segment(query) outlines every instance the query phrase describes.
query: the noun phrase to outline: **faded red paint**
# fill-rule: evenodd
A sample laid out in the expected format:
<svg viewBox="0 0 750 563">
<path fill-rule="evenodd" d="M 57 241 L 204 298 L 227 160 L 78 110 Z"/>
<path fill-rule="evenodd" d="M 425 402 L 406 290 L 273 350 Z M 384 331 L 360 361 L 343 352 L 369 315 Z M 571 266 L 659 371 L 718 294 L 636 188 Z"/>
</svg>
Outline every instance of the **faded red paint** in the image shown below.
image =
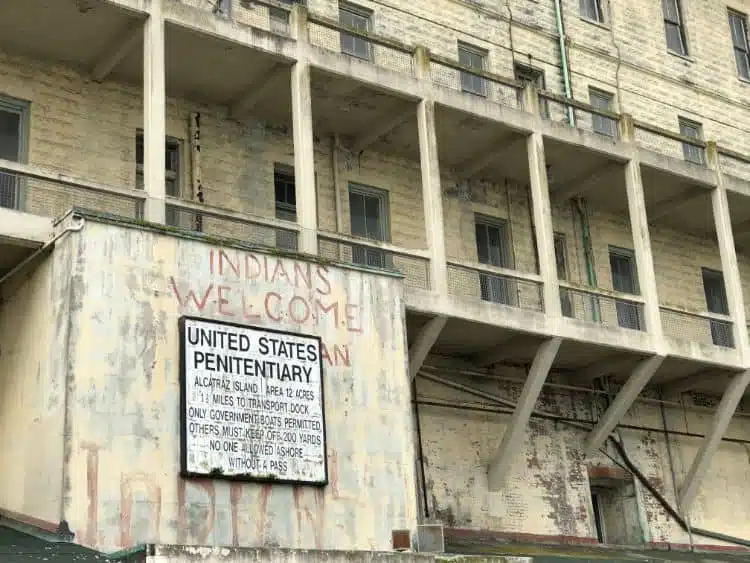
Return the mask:
<svg viewBox="0 0 750 563">
<path fill-rule="evenodd" d="M 140 483 L 147 489 L 148 503 L 151 508 L 150 524 L 155 527 L 154 532 L 158 535 L 161 518 L 162 495 L 160 486 L 150 474 L 139 472 L 121 475 L 120 545 L 124 548 L 132 547 L 134 543 L 132 532 L 133 490 L 135 484 Z"/>
<path fill-rule="evenodd" d="M 263 484 L 260 489 L 259 496 L 256 529 L 256 539 L 257 545 L 265 545 L 265 539 L 268 514 L 268 503 L 274 487 L 270 484 Z"/>
<path fill-rule="evenodd" d="M 238 523 L 239 505 L 243 491 L 242 485 L 238 483 L 230 483 L 230 499 L 231 515 L 232 537 L 232 545 L 237 546 L 239 545 Z"/>
<path fill-rule="evenodd" d="M 99 459 L 99 451 L 102 447 L 97 444 L 85 442 L 80 445 L 86 453 L 87 497 L 88 499 L 87 518 L 87 525 L 84 537 L 85 545 L 94 548 L 98 542 L 98 481 Z"/>
<path fill-rule="evenodd" d="M 331 493 L 331 497 L 335 500 L 356 500 L 356 497 L 349 497 L 342 495 L 339 486 L 339 465 L 338 452 L 334 449 L 330 449 L 328 457 L 329 486 Z"/>
<path fill-rule="evenodd" d="M 186 481 L 182 478 L 178 482 L 178 538 L 181 543 L 186 543 L 188 529 L 187 512 L 187 487 L 190 486 L 199 488 L 204 490 L 209 498 L 209 513 L 203 523 L 203 527 L 201 531 L 197 536 L 196 541 L 202 544 L 206 542 L 214 528 L 216 509 L 216 495 L 214 482 L 209 480 L 196 480 Z"/>
</svg>

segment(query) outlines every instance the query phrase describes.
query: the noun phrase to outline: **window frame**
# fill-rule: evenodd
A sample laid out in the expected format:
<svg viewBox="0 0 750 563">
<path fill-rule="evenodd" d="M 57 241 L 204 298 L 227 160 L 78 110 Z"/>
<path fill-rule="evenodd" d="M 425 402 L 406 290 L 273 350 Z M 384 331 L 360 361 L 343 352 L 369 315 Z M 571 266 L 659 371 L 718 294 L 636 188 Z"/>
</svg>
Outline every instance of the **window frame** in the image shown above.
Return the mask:
<svg viewBox="0 0 750 563">
<path fill-rule="evenodd" d="M 546 77 L 543 69 L 514 61 L 513 68 L 514 79 L 526 83 L 535 83 L 538 90 L 546 90 Z M 539 102 L 540 113 L 541 117 L 547 119 L 549 116 L 549 105 L 546 99 L 540 97 Z M 523 92 L 521 89 L 518 93 L 518 102 L 519 106 L 523 106 Z"/>
<path fill-rule="evenodd" d="M 750 35 L 748 32 L 748 15 L 728 7 L 728 20 L 730 28 L 730 37 L 732 44 L 738 75 L 742 80 L 750 82 Z M 734 29 L 732 22 L 735 17 L 740 23 L 742 29 L 744 40 L 744 45 L 739 48 L 735 42 Z M 745 68 L 746 74 L 743 74 L 743 69 L 739 62 L 740 53 L 744 56 L 745 62 Z"/>
<path fill-rule="evenodd" d="M 681 0 L 662 0 L 663 19 L 665 35 L 665 40 L 668 52 L 683 57 L 689 57 L 690 53 L 683 9 Z M 681 51 L 676 50 L 670 47 L 668 29 L 673 25 L 678 31 L 678 36 L 680 40 Z M 667 2 L 673 2 L 676 9 L 677 20 L 671 19 L 668 15 Z"/>
<path fill-rule="evenodd" d="M 678 124 L 681 135 L 686 137 L 695 138 L 696 140 L 703 141 L 703 127 L 702 123 L 678 115 Z M 684 161 L 699 165 L 706 165 L 705 150 L 701 147 L 683 142 L 682 145 Z M 693 129 L 696 133 L 696 137 L 685 133 L 685 129 Z"/>
<path fill-rule="evenodd" d="M 233 0 L 214 0 L 213 12 L 216 16 L 228 19 L 231 19 L 232 16 Z"/>
<path fill-rule="evenodd" d="M 579 0 L 579 14 L 581 18 L 599 24 L 605 24 L 605 19 L 604 8 L 602 0 Z M 592 2 L 596 13 L 596 17 L 592 17 L 588 12 Z"/>
<path fill-rule="evenodd" d="M 365 198 L 374 198 L 378 200 L 380 213 L 383 215 L 378 219 L 383 235 L 383 239 L 377 239 L 369 237 L 363 237 L 360 235 L 351 235 L 378 242 L 390 243 L 391 239 L 389 212 L 389 192 L 383 189 L 365 185 L 354 182 L 349 182 L 348 187 L 349 221 L 350 233 L 352 229 L 351 198 L 352 194 L 358 195 Z"/>
<path fill-rule="evenodd" d="M 374 57 L 374 50 L 371 42 L 343 31 L 340 31 L 340 49 L 342 53 L 362 60 L 373 61 Z M 365 32 L 371 33 L 373 28 L 373 11 L 361 6 L 347 2 L 339 2 L 339 22 L 343 24 L 342 13 L 347 13 L 353 16 L 361 18 L 365 21 L 366 26 Z M 364 43 L 366 47 L 366 54 L 358 53 L 356 47 L 358 41 Z M 351 39 L 355 47 L 350 51 L 345 47 L 344 42 L 347 37 Z"/>
<path fill-rule="evenodd" d="M 173 193 L 166 192 L 166 196 L 173 198 L 178 199 L 182 196 L 183 188 L 184 163 L 183 154 L 184 143 L 181 139 L 171 136 L 165 136 L 165 151 L 172 150 L 176 156 L 177 166 L 175 171 L 168 168 L 169 164 L 168 158 L 165 161 L 165 182 L 172 181 L 175 188 Z M 138 162 L 138 148 L 139 141 L 144 147 L 145 152 L 144 133 L 143 129 L 137 129 L 136 134 L 136 189 L 144 189 L 145 185 L 143 181 L 144 169 L 144 162 Z M 138 178 L 141 178 L 141 185 L 139 186 Z"/>
<path fill-rule="evenodd" d="M 460 73 L 460 81 L 461 91 L 467 93 L 483 97 L 488 97 L 488 84 L 485 78 L 462 70 Z M 487 71 L 489 53 L 487 50 L 458 40 L 457 44 L 458 62 L 462 65 L 461 59 L 462 53 L 471 56 L 476 56 L 481 64 L 480 68 L 469 65 L 465 65 L 483 71 Z M 467 82 L 476 82 L 476 84 L 472 84 L 467 87 Z"/>
<path fill-rule="evenodd" d="M 30 129 L 30 116 L 31 102 L 3 95 L 0 95 L 0 110 L 6 113 L 18 115 L 18 155 L 16 161 L 20 164 L 26 164 L 28 161 Z M 26 208 L 26 179 L 12 175 L 5 175 L 13 179 L 7 183 L 16 185 L 11 188 L 13 190 L 12 201 L 12 205 L 8 206 L 0 206 L 7 209 L 22 210 Z"/>
<path fill-rule="evenodd" d="M 274 194 L 275 216 L 276 219 L 297 223 L 296 186 L 296 181 L 294 167 L 279 163 L 274 163 L 273 176 Z M 287 188 L 291 185 L 294 196 L 294 204 L 284 201 L 280 201 L 277 196 L 277 180 L 281 180 L 287 183 Z M 288 216 L 293 216 L 293 219 L 289 219 Z"/>
<path fill-rule="evenodd" d="M 615 94 L 595 87 L 589 87 L 589 104 L 595 108 L 615 112 Z M 612 138 L 616 138 L 618 133 L 617 124 L 613 119 L 595 114 L 592 114 L 592 128 L 595 133 Z M 606 107 L 600 107 L 594 103 L 595 99 L 608 102 Z"/>
<path fill-rule="evenodd" d="M 476 234 L 476 227 L 480 225 L 490 228 L 497 228 L 501 236 L 502 244 L 502 254 L 506 259 L 506 264 L 494 264 L 490 262 L 481 262 L 479 255 L 479 241 L 475 240 L 477 255 L 477 262 L 490 266 L 508 269 L 514 269 L 515 267 L 512 252 L 512 243 L 510 239 L 510 223 L 506 218 L 495 217 L 481 213 L 474 213 L 474 225 Z"/>
</svg>

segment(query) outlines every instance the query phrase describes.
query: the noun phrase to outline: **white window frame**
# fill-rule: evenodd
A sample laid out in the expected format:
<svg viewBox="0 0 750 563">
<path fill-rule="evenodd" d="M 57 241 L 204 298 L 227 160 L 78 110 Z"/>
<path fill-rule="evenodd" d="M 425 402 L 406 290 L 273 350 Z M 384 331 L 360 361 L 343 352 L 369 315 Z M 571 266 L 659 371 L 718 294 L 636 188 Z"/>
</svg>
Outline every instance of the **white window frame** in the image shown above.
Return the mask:
<svg viewBox="0 0 750 563">
<path fill-rule="evenodd" d="M 487 82 L 485 78 L 465 71 L 461 71 L 460 76 L 461 91 L 482 97 L 487 97 L 488 93 Z M 488 55 L 487 50 L 459 41 L 457 47 L 459 64 L 465 65 L 461 60 L 463 54 L 472 57 L 476 57 L 480 63 L 480 67 L 475 67 L 471 65 L 466 65 L 481 71 L 487 71 Z"/>
<path fill-rule="evenodd" d="M 738 75 L 742 80 L 750 81 L 750 36 L 748 33 L 748 20 L 747 15 L 729 8 L 728 13 L 728 19 L 730 27 L 730 38 L 732 43 Z M 735 36 L 734 32 L 733 19 L 739 21 L 744 42 L 743 46 L 738 46 L 735 41 Z M 744 58 L 744 68 L 741 62 Z"/>
<path fill-rule="evenodd" d="M 373 61 L 373 50 L 371 42 L 367 40 L 342 31 L 340 34 L 340 44 L 341 52 L 350 56 L 369 61 Z M 343 23 L 342 14 L 346 13 L 364 20 L 365 24 L 365 32 L 370 33 L 372 29 L 372 20 L 373 12 L 369 9 L 346 2 L 339 2 L 339 20 Z M 353 48 L 349 49 L 344 43 L 349 38 L 352 42 Z M 365 45 L 361 50 L 357 48 L 358 45 Z"/>
<path fill-rule="evenodd" d="M 546 90 L 546 77 L 543 69 L 516 62 L 515 61 L 513 70 L 515 80 L 527 83 L 535 83 L 538 90 Z M 540 114 L 545 119 L 549 117 L 549 108 L 548 99 L 540 98 L 539 102 Z M 518 102 L 519 106 L 523 106 L 523 91 L 518 91 Z"/>
<path fill-rule="evenodd" d="M 30 102 L 18 99 L 0 95 L 0 111 L 15 114 L 19 116 L 18 138 L 18 155 L 16 161 L 23 164 L 27 163 L 28 158 Z M 21 210 L 25 209 L 26 187 L 25 178 L 14 175 L 0 173 L 0 183 L 6 184 L 5 189 L 13 193 L 11 205 L 5 206 L 0 206 L 12 209 Z"/>
</svg>

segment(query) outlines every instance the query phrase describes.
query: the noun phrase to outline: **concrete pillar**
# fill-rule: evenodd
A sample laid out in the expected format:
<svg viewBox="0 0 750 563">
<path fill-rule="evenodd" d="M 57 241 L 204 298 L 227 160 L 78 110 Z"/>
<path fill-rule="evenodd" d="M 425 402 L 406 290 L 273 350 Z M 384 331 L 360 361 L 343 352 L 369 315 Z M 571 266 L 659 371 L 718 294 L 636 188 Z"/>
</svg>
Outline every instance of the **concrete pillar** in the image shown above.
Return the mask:
<svg viewBox="0 0 750 563">
<path fill-rule="evenodd" d="M 522 449 L 524 434 L 538 397 L 562 342 L 562 338 L 556 337 L 542 343 L 536 353 L 517 404 L 510 421 L 506 429 L 500 446 L 490 461 L 488 468 L 488 488 L 491 492 L 500 490 L 514 459 Z"/>
<path fill-rule="evenodd" d="M 659 306 L 659 302 L 653 255 L 650 242 L 650 237 L 644 191 L 642 180 L 640 164 L 635 146 L 630 159 L 625 165 L 625 180 L 629 212 L 640 291 L 645 301 L 644 312 L 646 329 L 653 337 L 657 350 L 663 352 L 665 346 Z M 635 143 L 633 120 L 631 115 L 623 115 L 620 122 L 620 132 L 623 141 Z"/>
<path fill-rule="evenodd" d="M 527 137 L 527 147 L 529 163 L 530 182 L 536 243 L 539 260 L 539 273 L 543 280 L 543 296 L 545 313 L 548 317 L 557 318 L 562 317 L 560 295 L 554 246 L 554 238 L 551 215 L 551 209 L 543 138 L 540 132 L 534 132 Z"/>
<path fill-rule="evenodd" d="M 307 43 L 309 38 L 308 29 L 308 12 L 307 7 L 301 4 L 294 4 L 292 7 L 290 19 L 290 33 L 293 39 L 300 43 Z"/>
<path fill-rule="evenodd" d="M 426 80 L 430 80 L 430 58 L 429 49 L 422 45 L 417 45 L 413 55 L 413 61 L 415 69 L 415 76 L 420 79 Z"/>
<path fill-rule="evenodd" d="M 735 346 L 741 355 L 743 363 L 747 368 L 750 355 L 748 351 L 748 334 L 746 324 L 746 318 L 741 279 L 738 264 L 733 235 L 727 195 L 720 167 L 718 149 L 715 142 L 711 141 L 707 143 L 707 154 L 709 166 L 713 169 L 715 175 L 717 187 L 712 191 L 712 204 L 717 240 L 721 257 L 722 269 L 729 310 L 733 323 L 733 333 Z"/>
<path fill-rule="evenodd" d="M 318 254 L 317 223 L 317 203 L 315 181 L 313 123 L 312 114 L 310 77 L 311 71 L 309 63 L 305 60 L 298 60 L 291 69 L 292 110 L 295 175 L 295 186 L 298 222 L 301 229 L 298 247 L 301 252 L 312 254 Z"/>
<path fill-rule="evenodd" d="M 710 467 L 710 463 L 731 421 L 732 417 L 750 382 L 750 371 L 746 371 L 735 376 L 725 391 L 714 417 L 711 430 L 703 440 L 679 493 L 679 506 L 685 515 L 689 510 L 698 493 L 701 482 Z"/>
<path fill-rule="evenodd" d="M 145 220 L 164 224 L 166 215 L 165 205 L 166 191 L 165 171 L 166 163 L 165 141 L 166 137 L 166 108 L 165 63 L 163 0 L 151 0 L 149 17 L 144 27 L 144 77 L 143 92 L 144 114 L 144 185 L 146 196 L 144 215 Z"/>
<path fill-rule="evenodd" d="M 443 214 L 443 204 L 440 171 L 435 123 L 435 110 L 434 101 L 427 99 L 422 99 L 418 105 L 417 114 L 422 184 L 422 191 L 426 233 L 427 247 L 430 252 L 430 284 L 432 291 L 444 295 L 448 294 L 448 287 Z"/>
</svg>

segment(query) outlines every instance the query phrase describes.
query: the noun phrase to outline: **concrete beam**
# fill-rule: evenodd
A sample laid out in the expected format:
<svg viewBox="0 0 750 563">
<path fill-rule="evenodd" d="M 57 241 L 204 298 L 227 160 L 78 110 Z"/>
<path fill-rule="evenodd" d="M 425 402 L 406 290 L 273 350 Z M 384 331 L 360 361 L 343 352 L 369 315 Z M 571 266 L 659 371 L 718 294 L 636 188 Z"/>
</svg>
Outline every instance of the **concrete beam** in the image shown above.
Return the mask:
<svg viewBox="0 0 750 563">
<path fill-rule="evenodd" d="M 570 181 L 557 187 L 551 191 L 551 198 L 557 201 L 561 201 L 582 195 L 594 188 L 600 181 L 600 180 L 614 169 L 624 166 L 620 163 L 608 162 L 606 164 L 597 166 L 584 173 Z"/>
<path fill-rule="evenodd" d="M 721 372 L 714 369 L 704 369 L 682 378 L 677 379 L 663 384 L 662 389 L 665 394 L 681 394 L 690 391 L 698 385 L 703 383 L 709 379 L 714 381 L 718 378 L 723 378 L 727 375 L 726 372 Z"/>
<path fill-rule="evenodd" d="M 116 67 L 137 45 L 143 36 L 144 26 L 140 20 L 131 24 L 122 35 L 116 38 L 95 62 L 92 68 L 91 73 L 92 80 L 96 82 L 103 82 L 106 78 Z"/>
<path fill-rule="evenodd" d="M 459 177 L 465 180 L 468 180 L 499 159 L 499 152 L 508 149 L 517 144 L 526 143 L 525 138 L 517 139 L 506 134 L 495 139 L 486 152 L 481 152 L 460 164 L 456 167 Z"/>
<path fill-rule="evenodd" d="M 522 353 L 526 352 L 534 354 L 538 348 L 538 343 L 529 343 L 530 335 L 516 335 L 501 341 L 489 351 L 479 353 L 471 357 L 471 360 L 474 365 L 482 367 L 500 363 L 517 357 Z"/>
<path fill-rule="evenodd" d="M 632 373 L 628 380 L 590 434 L 586 440 L 585 453 L 589 457 L 596 453 L 625 414 L 639 394 L 662 364 L 665 356 L 657 355 L 641 361 Z"/>
<path fill-rule="evenodd" d="M 230 105 L 230 115 L 234 118 L 238 118 L 249 114 L 259 102 L 269 94 L 276 85 L 275 80 L 289 70 L 286 66 L 279 64 L 274 64 L 272 67 L 253 80 L 253 84 L 250 88 L 234 101 Z"/>
<path fill-rule="evenodd" d="M 413 344 L 409 349 L 409 371 L 410 379 L 414 379 L 422 366 L 433 345 L 439 336 L 447 321 L 447 317 L 443 316 L 438 316 L 430 319 L 422 329 Z"/>
<path fill-rule="evenodd" d="M 390 119 L 382 120 L 377 123 L 373 123 L 368 129 L 369 132 L 365 135 L 354 140 L 352 148 L 353 153 L 360 153 L 406 122 L 410 118 L 415 117 L 415 109 L 411 106 L 408 110 L 398 113 Z"/>
<path fill-rule="evenodd" d="M 610 356 L 587 366 L 577 371 L 572 378 L 576 383 L 584 384 L 588 384 L 598 378 L 609 375 L 628 367 L 632 365 L 636 360 L 632 354 L 625 353 Z"/>
<path fill-rule="evenodd" d="M 708 195 L 708 191 L 704 188 L 687 189 L 680 193 L 674 196 L 656 204 L 652 209 L 648 211 L 648 218 L 650 223 L 672 213 L 680 206 L 688 202 Z"/>
<path fill-rule="evenodd" d="M 504 433 L 500 446 L 491 459 L 488 468 L 488 487 L 490 491 L 497 491 L 501 489 L 506 476 L 514 460 L 514 456 L 518 454 L 521 448 L 525 431 L 539 395 L 562 342 L 561 337 L 555 337 L 542 343 L 539 347 L 532 364 L 521 394 L 511 419 Z"/>
<path fill-rule="evenodd" d="M 694 460 L 678 495 L 680 508 L 684 514 L 689 512 L 691 506 L 698 494 L 701 482 L 709 468 L 712 459 L 721 442 L 731 421 L 732 417 L 750 382 L 750 370 L 749 370 L 735 376 L 723 394 L 722 399 L 715 414 L 711 430 L 704 439 Z"/>
</svg>

